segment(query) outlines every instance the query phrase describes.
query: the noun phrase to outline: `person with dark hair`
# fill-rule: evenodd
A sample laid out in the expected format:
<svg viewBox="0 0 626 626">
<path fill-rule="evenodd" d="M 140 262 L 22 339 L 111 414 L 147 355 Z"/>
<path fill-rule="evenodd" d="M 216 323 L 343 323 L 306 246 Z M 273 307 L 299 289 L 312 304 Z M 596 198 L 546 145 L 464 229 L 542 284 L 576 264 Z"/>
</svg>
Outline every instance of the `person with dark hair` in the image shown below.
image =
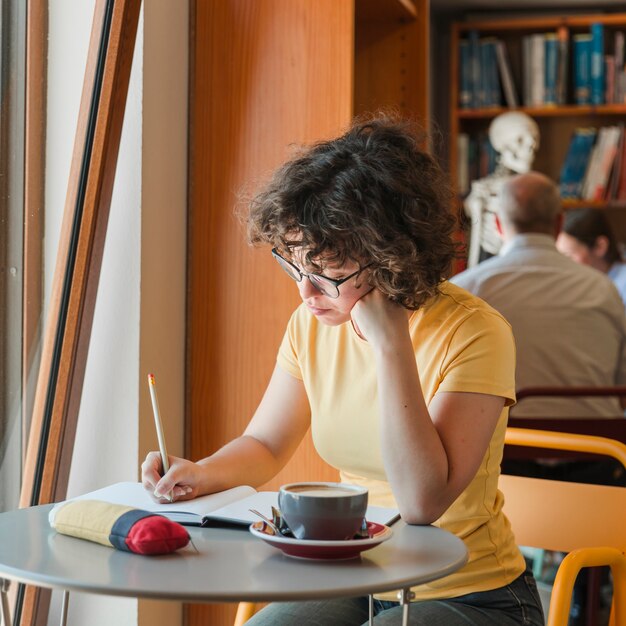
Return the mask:
<svg viewBox="0 0 626 626">
<path fill-rule="evenodd" d="M 277 363 L 263 399 L 242 436 L 197 463 L 170 456 L 170 469 L 162 478 L 159 452 L 149 453 L 142 467 L 143 485 L 160 498 L 169 493 L 181 500 L 243 484 L 259 486 L 274 476 L 289 459 L 310 426 L 318 453 L 339 471 L 342 482 L 368 487 L 370 504 L 397 507 L 406 524 L 435 524 L 461 537 L 469 550 L 468 564 L 441 580 L 415 587 L 409 623 L 435 626 L 544 624 L 537 588 L 502 510 L 503 498 L 497 487 L 509 406 L 514 402 L 514 342 L 509 324 L 485 303 L 445 280 L 456 251 L 452 236 L 455 222 L 450 213 L 451 195 L 446 178 L 409 123 L 386 115 L 357 121 L 344 135 L 309 147 L 279 169 L 264 190 L 252 200 L 248 218 L 249 242 L 270 247 L 279 266 L 296 284 L 302 303 L 293 314 L 278 352 Z M 282 624 L 352 626 L 369 622 L 367 597 L 271 604 L 250 619 L 251 626 Z M 375 602 L 376 624 L 400 624 L 403 612 L 394 593 L 380 595 Z"/>
<path fill-rule="evenodd" d="M 558 250 L 575 261 L 592 267 L 603 272 L 613 281 L 625 305 L 626 305 L 626 264 L 623 260 L 617 241 L 608 219 L 603 211 L 590 208 L 580 208 L 566 211 L 562 230 L 557 239 L 556 245 Z"/>
</svg>

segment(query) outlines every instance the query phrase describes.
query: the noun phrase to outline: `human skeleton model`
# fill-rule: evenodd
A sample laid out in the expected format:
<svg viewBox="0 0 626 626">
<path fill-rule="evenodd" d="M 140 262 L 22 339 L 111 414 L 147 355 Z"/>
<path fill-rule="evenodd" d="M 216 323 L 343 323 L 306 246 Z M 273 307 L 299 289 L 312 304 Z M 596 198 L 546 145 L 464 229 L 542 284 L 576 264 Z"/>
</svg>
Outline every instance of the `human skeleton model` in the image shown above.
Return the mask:
<svg viewBox="0 0 626 626">
<path fill-rule="evenodd" d="M 523 112 L 511 111 L 495 117 L 489 128 L 489 138 L 493 147 L 499 154 L 495 171 L 488 176 L 472 182 L 471 190 L 464 204 L 466 214 L 471 218 L 471 230 L 468 260 L 468 267 L 472 267 L 481 261 L 481 249 L 490 255 L 498 254 L 501 246 L 501 240 L 496 228 L 495 219 L 499 192 L 505 181 L 512 176 L 530 171 L 539 143 L 539 130 L 535 121 Z"/>
</svg>

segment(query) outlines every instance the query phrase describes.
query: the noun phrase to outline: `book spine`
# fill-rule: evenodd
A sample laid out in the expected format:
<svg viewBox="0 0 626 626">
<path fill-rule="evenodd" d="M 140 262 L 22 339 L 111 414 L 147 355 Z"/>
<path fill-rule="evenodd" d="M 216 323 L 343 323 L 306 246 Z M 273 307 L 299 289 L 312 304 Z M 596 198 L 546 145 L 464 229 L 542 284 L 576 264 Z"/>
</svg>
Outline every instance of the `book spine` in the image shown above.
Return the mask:
<svg viewBox="0 0 626 626">
<path fill-rule="evenodd" d="M 491 95 L 492 91 L 491 82 L 490 61 L 489 54 L 489 41 L 483 38 L 480 42 L 480 80 L 479 103 L 479 107 L 488 107 L 492 106 L 491 101 Z"/>
<path fill-rule="evenodd" d="M 604 28 L 602 24 L 597 23 L 593 23 L 590 28 L 591 34 L 591 54 L 590 58 L 591 62 L 590 74 L 591 92 L 591 103 L 595 105 L 604 104 L 605 87 L 604 44 Z"/>
<path fill-rule="evenodd" d="M 468 133 L 459 133 L 457 136 L 457 191 L 459 195 L 464 196 L 469 192 L 470 185 L 469 174 L 469 146 L 470 142 Z"/>
<path fill-rule="evenodd" d="M 583 136 L 579 150 L 576 165 L 577 186 L 576 187 L 576 197 L 581 198 L 583 197 L 583 187 L 597 139 L 598 133 L 594 127 L 590 129 L 587 129 Z"/>
<path fill-rule="evenodd" d="M 596 201 L 602 201 L 606 194 L 608 183 L 615 159 L 620 131 L 619 127 L 616 126 L 606 127 L 605 140 L 604 145 L 599 157 L 598 169 L 595 182 L 591 192 L 591 200 Z"/>
<path fill-rule="evenodd" d="M 582 198 L 586 200 L 591 200 L 593 197 L 594 191 L 598 178 L 599 167 L 603 150 L 606 142 L 606 127 L 601 127 L 598 132 L 596 142 L 592 150 L 589 160 L 583 183 Z"/>
<path fill-rule="evenodd" d="M 459 104 L 460 108 L 465 109 L 471 108 L 472 104 L 471 73 L 471 68 L 470 45 L 467 39 L 459 40 Z"/>
<path fill-rule="evenodd" d="M 574 36 L 574 91 L 576 104 L 581 105 L 590 104 L 591 100 L 590 95 L 590 60 L 591 36 L 584 34 Z"/>
<path fill-rule="evenodd" d="M 498 63 L 498 69 L 500 73 L 500 80 L 502 84 L 502 90 L 504 93 L 504 100 L 507 106 L 513 108 L 518 106 L 517 94 L 515 90 L 515 85 L 513 82 L 513 75 L 511 72 L 511 66 L 509 62 L 509 58 L 503 41 L 496 41 L 496 56 Z"/>
<path fill-rule="evenodd" d="M 545 102 L 545 36 L 542 34 L 531 35 L 531 66 L 532 70 L 531 89 L 531 106 L 542 106 Z"/>
<path fill-rule="evenodd" d="M 568 29 L 563 26 L 558 28 L 557 32 L 558 48 L 557 90 L 557 104 L 564 105 L 567 100 L 569 56 L 569 44 Z"/>
<path fill-rule="evenodd" d="M 582 190 L 582 182 L 586 170 L 590 152 L 596 135 L 596 130 L 592 128 L 576 128 L 571 138 L 567 154 L 562 166 L 559 180 L 561 197 L 566 198 L 576 199 L 580 198 Z"/>
<path fill-rule="evenodd" d="M 524 106 L 528 107 L 532 106 L 532 95 L 531 91 L 532 79 L 531 48 L 531 36 L 529 35 L 522 38 L 522 53 L 523 75 L 523 98 Z"/>
<path fill-rule="evenodd" d="M 622 166 L 623 151 L 624 147 L 624 123 L 620 122 L 618 125 L 618 138 L 615 158 L 612 170 L 609 184 L 607 187 L 607 193 L 605 198 L 607 201 L 616 199 L 617 197 L 620 174 Z"/>
<path fill-rule="evenodd" d="M 616 185 L 617 190 L 615 198 L 619 201 L 626 201 L 626 136 L 623 136 L 622 143 L 622 150 L 620 158 L 620 166 L 618 174 L 618 181 Z"/>
<path fill-rule="evenodd" d="M 544 38 L 545 75 L 544 76 L 544 103 L 547 105 L 557 105 L 558 60 L 558 53 L 559 43 L 556 34 L 547 33 Z"/>
<path fill-rule="evenodd" d="M 624 103 L 624 96 L 623 81 L 622 77 L 624 73 L 624 31 L 616 31 L 614 37 L 614 83 L 615 87 L 614 92 L 614 103 Z"/>
<path fill-rule="evenodd" d="M 604 103 L 615 103 L 615 58 L 611 55 L 605 55 L 604 64 L 605 62 L 605 88 Z"/>
<path fill-rule="evenodd" d="M 491 106 L 500 106 L 502 103 L 502 96 L 501 98 L 502 89 L 498 71 L 496 47 L 498 42 L 495 38 L 491 38 L 489 42 L 489 64 L 491 93 Z"/>
<path fill-rule="evenodd" d="M 577 152 L 581 147 L 581 141 L 582 137 L 578 129 L 574 133 L 571 138 L 566 156 L 561 168 L 559 180 L 559 188 L 561 199 L 577 198 L 576 187 L 577 182 L 576 177 L 576 164 Z"/>
<path fill-rule="evenodd" d="M 478 31 L 472 29 L 468 34 L 470 53 L 470 66 L 471 70 L 470 74 L 471 90 L 472 95 L 471 100 L 471 108 L 477 108 L 481 106 L 480 101 L 481 75 L 480 77 L 480 47 Z"/>
</svg>

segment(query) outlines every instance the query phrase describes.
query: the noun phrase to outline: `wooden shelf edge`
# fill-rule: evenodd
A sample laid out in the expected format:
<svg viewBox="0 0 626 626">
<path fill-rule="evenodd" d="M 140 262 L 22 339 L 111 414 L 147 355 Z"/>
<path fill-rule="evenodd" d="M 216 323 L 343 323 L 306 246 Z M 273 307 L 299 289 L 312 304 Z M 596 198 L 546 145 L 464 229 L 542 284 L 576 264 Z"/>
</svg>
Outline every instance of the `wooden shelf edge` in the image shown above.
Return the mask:
<svg viewBox="0 0 626 626">
<path fill-rule="evenodd" d="M 359 21 L 377 21 L 384 20 L 413 21 L 417 19 L 418 15 L 417 7 L 413 0 L 356 0 L 356 19 Z"/>
<path fill-rule="evenodd" d="M 519 107 L 514 109 L 505 107 L 497 107 L 478 109 L 456 109 L 456 116 L 460 119 L 488 119 L 509 111 L 518 111 L 523 112 L 533 117 L 563 117 L 581 115 L 626 115 L 626 104 L 610 104 L 606 105 L 575 105 L 532 107 Z"/>
<path fill-rule="evenodd" d="M 577 28 L 585 27 L 593 23 L 600 23 L 606 26 L 626 26 L 626 18 L 624 13 L 618 14 L 590 14 L 572 15 L 560 17 L 543 17 L 523 19 L 500 19 L 462 22 L 458 24 L 458 30 L 462 33 L 472 30 L 486 31 L 509 30 L 525 30 L 555 28 L 562 26 Z"/>
<path fill-rule="evenodd" d="M 563 205 L 563 209 L 566 210 L 581 208 L 610 209 L 626 210 L 626 200 L 595 201 L 579 199 L 563 199 L 562 203 Z"/>
</svg>

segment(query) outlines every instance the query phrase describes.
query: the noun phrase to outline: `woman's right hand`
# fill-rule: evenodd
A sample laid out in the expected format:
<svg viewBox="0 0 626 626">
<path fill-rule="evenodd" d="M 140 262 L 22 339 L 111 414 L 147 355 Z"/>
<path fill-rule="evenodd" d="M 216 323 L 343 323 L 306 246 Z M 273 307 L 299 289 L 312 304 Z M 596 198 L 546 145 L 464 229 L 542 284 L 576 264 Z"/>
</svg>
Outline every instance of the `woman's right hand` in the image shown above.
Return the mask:
<svg viewBox="0 0 626 626">
<path fill-rule="evenodd" d="M 141 467 L 142 473 L 142 484 L 158 501 L 163 503 L 181 500 L 191 500 L 200 494 L 201 468 L 196 464 L 186 459 L 170 456 L 168 458 L 170 467 L 168 472 L 161 477 L 163 466 L 160 452 L 153 451 L 148 453 Z"/>
</svg>

